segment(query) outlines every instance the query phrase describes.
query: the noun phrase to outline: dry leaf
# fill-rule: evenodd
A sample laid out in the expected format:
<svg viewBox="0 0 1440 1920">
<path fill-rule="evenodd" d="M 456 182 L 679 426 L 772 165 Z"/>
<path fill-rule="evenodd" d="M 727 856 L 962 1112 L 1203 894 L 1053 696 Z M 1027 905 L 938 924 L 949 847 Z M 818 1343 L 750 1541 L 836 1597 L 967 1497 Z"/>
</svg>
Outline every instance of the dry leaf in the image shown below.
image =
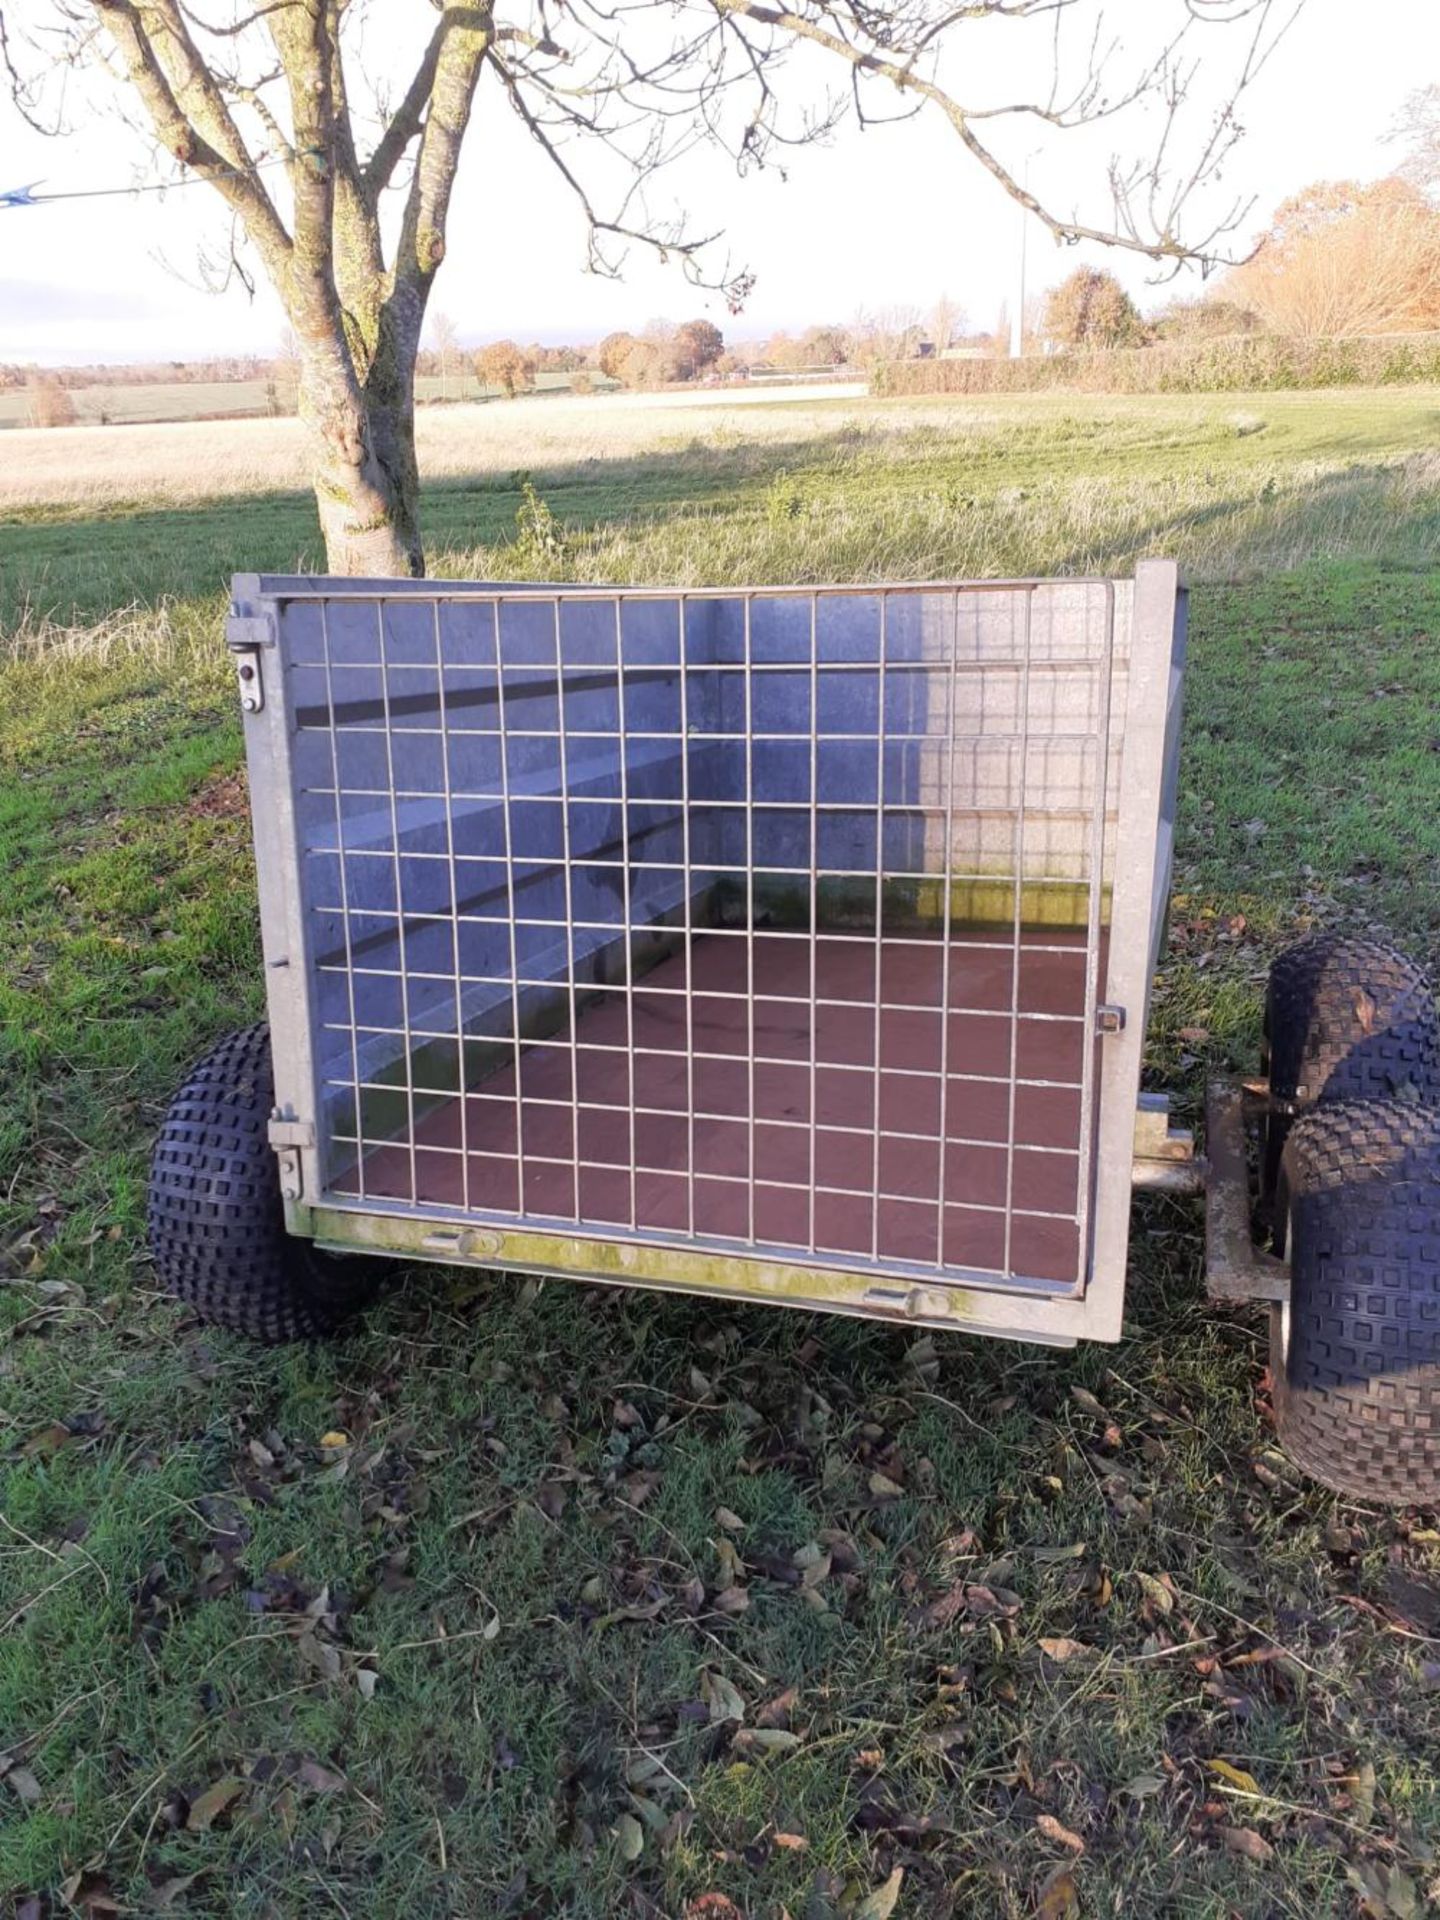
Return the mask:
<svg viewBox="0 0 1440 1920">
<path fill-rule="evenodd" d="M 1254 1776 L 1222 1759 L 1209 1759 L 1204 1763 L 1212 1773 L 1244 1794 L 1255 1797 L 1262 1797 L 1262 1790 Z"/>
<path fill-rule="evenodd" d="M 888 1920 L 897 1905 L 904 1877 L 904 1868 L 896 1867 L 882 1885 L 871 1892 L 854 1910 L 853 1920 Z"/>
<path fill-rule="evenodd" d="M 1072 1400 L 1084 1411 L 1094 1417 L 1103 1420 L 1108 1420 L 1110 1415 L 1095 1395 L 1081 1385 L 1072 1385 L 1070 1390 Z"/>
<path fill-rule="evenodd" d="M 208 1832 L 217 1817 L 225 1811 L 244 1790 L 244 1781 L 234 1776 L 227 1776 L 214 1784 L 190 1803 L 185 1825 L 189 1831 Z"/>
<path fill-rule="evenodd" d="M 739 1723 L 745 1720 L 746 1706 L 742 1695 L 728 1678 L 707 1668 L 702 1670 L 700 1682 L 701 1697 L 707 1707 L 710 1723 L 733 1721 Z"/>
<path fill-rule="evenodd" d="M 325 1450 L 335 1450 L 347 1448 L 351 1443 L 350 1436 L 344 1430 L 329 1430 L 320 1437 L 319 1446 Z"/>
<path fill-rule="evenodd" d="M 878 1499 L 893 1499 L 903 1495 L 904 1490 L 901 1485 L 883 1473 L 877 1471 L 870 1474 L 868 1484 L 870 1493 Z"/>
<path fill-rule="evenodd" d="M 614 1830 L 621 1858 L 629 1863 L 639 1858 L 644 1848 L 644 1831 L 639 1820 L 632 1814 L 626 1813 L 621 1815 L 617 1821 Z"/>
<path fill-rule="evenodd" d="M 745 1587 L 738 1585 L 731 1585 L 717 1592 L 713 1597 L 713 1605 L 721 1612 L 733 1615 L 740 1614 L 747 1610 L 750 1602 L 748 1591 Z"/>
<path fill-rule="evenodd" d="M 37 1805 L 42 1796 L 42 1790 L 36 1776 L 29 1768 L 17 1765 L 7 1769 L 3 1777 L 6 1782 L 16 1794 L 24 1805 L 31 1806 Z"/>
<path fill-rule="evenodd" d="M 716 1508 L 715 1517 L 716 1523 L 725 1530 L 735 1532 L 742 1531 L 744 1527 L 744 1522 L 734 1511 L 724 1506 Z"/>
<path fill-rule="evenodd" d="M 785 1754 L 802 1744 L 802 1736 L 794 1732 L 776 1728 L 740 1729 L 735 1736 L 733 1744 L 736 1751 L 763 1756 Z"/>
<path fill-rule="evenodd" d="M 1080 1910 L 1076 1885 L 1071 1868 L 1063 1865 L 1050 1875 L 1041 1887 L 1036 1909 L 1036 1920 L 1076 1920 Z"/>
<path fill-rule="evenodd" d="M 1243 1828 L 1221 1827 L 1222 1841 L 1227 1850 L 1259 1864 L 1267 1862 L 1274 1857 L 1274 1848 L 1255 1830 Z"/>
<path fill-rule="evenodd" d="M 801 1851 L 808 1848 L 808 1839 L 803 1835 L 787 1832 L 777 1832 L 772 1835 L 773 1844 L 777 1847 L 792 1851 Z"/>
<path fill-rule="evenodd" d="M 1148 1600 L 1163 1614 L 1169 1615 L 1173 1610 L 1175 1603 L 1175 1595 L 1163 1579 L 1149 1573 L 1137 1570 L 1134 1576 L 1141 1586 Z"/>
<path fill-rule="evenodd" d="M 300 1780 L 315 1792 L 329 1794 L 343 1789 L 347 1783 L 344 1775 L 324 1767 L 312 1759 L 307 1759 L 302 1762 L 298 1771 Z"/>
<path fill-rule="evenodd" d="M 153 1889 L 150 1898 L 152 1905 L 162 1911 L 166 1911 L 198 1880 L 210 1869 L 202 1868 L 193 1872 L 170 1878 Z"/>
<path fill-rule="evenodd" d="M 1094 1651 L 1091 1647 L 1074 1639 L 1066 1638 L 1041 1638 L 1038 1643 L 1043 1653 L 1050 1659 L 1059 1663 L 1063 1663 L 1073 1658 Z"/>
<path fill-rule="evenodd" d="M 1085 1842 L 1078 1834 L 1067 1828 L 1054 1816 L 1048 1813 L 1041 1813 L 1036 1818 L 1037 1829 L 1048 1838 L 1079 1855 L 1085 1853 Z"/>
<path fill-rule="evenodd" d="M 1152 1772 L 1142 1772 L 1123 1785 L 1119 1791 L 1132 1799 L 1142 1800 L 1150 1797 L 1164 1788 L 1166 1781 L 1163 1775 Z"/>
</svg>

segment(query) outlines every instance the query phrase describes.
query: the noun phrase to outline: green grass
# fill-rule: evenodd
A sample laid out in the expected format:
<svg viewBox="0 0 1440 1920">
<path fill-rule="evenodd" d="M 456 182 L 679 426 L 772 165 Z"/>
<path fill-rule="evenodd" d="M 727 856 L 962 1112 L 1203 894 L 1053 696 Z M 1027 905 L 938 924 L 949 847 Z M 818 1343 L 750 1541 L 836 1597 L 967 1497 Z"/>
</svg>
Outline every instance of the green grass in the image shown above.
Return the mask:
<svg viewBox="0 0 1440 1920">
<path fill-rule="evenodd" d="M 909 1336 L 883 1327 L 457 1272 L 418 1272 L 342 1344 L 275 1354 L 202 1330 L 153 1292 L 141 1245 L 145 1146 L 188 1058 L 260 1008 L 260 976 L 236 715 L 214 635 L 223 572 L 314 557 L 308 507 L 275 500 L 83 520 L 19 516 L 0 530 L 12 656 L 0 676 L 0 855 L 10 911 L 0 1002 L 0 1770 L 0 1897 L 205 1915 L 723 1915 L 715 1892 L 752 1920 L 848 1913 L 899 1867 L 899 1916 L 1028 1916 L 1067 1859 L 1084 1914 L 1325 1917 L 1424 1911 L 1440 1824 L 1440 1534 L 1431 1518 L 1356 1511 L 1296 1479 L 1266 1428 L 1261 1318 L 1204 1304 L 1196 1207 L 1162 1199 L 1137 1210 L 1125 1343 L 1073 1353 Z M 568 532 L 560 566 L 576 576 L 782 579 L 1122 564 L 1146 550 L 1197 560 L 1177 901 L 1150 1039 L 1150 1074 L 1193 1116 L 1208 1069 L 1254 1063 L 1262 972 L 1274 946 L 1311 923 L 1383 924 L 1424 955 L 1440 919 L 1440 578 L 1430 563 L 1438 508 L 1423 466 L 1428 396 L 1370 409 L 1292 403 L 1257 433 L 1190 406 L 1017 407 L 980 431 L 956 408 L 923 423 L 786 443 L 681 449 L 537 477 Z M 517 497 L 491 483 L 432 492 L 427 521 L 452 564 L 502 577 L 555 566 L 507 545 Z M 37 578 L 87 639 L 16 624 Z M 735 1734 L 735 1688 L 749 1729 L 791 1687 L 779 1752 Z M 998 1594 L 934 1625 L 924 1610 L 960 1578 Z M 808 1596 L 795 1577 L 818 1545 L 831 1567 Z"/>
</svg>

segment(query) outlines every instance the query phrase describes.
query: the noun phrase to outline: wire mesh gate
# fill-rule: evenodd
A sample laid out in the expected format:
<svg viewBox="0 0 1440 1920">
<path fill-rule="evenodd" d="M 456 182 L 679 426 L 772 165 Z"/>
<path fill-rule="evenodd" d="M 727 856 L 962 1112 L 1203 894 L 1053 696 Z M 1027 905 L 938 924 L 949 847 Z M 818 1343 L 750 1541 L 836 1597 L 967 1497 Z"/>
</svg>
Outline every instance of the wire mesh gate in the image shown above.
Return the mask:
<svg viewBox="0 0 1440 1920">
<path fill-rule="evenodd" d="M 744 1291 L 743 1267 L 807 1274 L 822 1305 L 826 1275 L 1083 1296 L 1095 1248 L 1096 1148 L 1108 1054 L 1097 1014 L 1114 981 L 1116 904 L 1147 935 L 1130 1001 L 1140 1019 L 1165 830 L 1165 753 L 1125 772 L 1123 746 L 1143 718 L 1164 742 L 1178 651 L 1173 568 L 1154 594 L 1154 675 L 1131 672 L 1142 622 L 1131 582 L 1083 581 L 704 592 L 253 580 L 236 582 L 235 644 L 253 701 L 248 731 L 277 1071 L 279 1146 L 295 1150 L 294 1228 L 465 1257 L 459 1236 L 394 1231 L 401 1221 L 493 1226 L 469 1248 L 579 1270 L 655 1275 L 635 1249 L 669 1250 L 694 1283 Z M 883 1312 L 884 1287 L 844 1298 Z M 1134 1108 L 1134 1046 L 1120 1066 Z"/>
</svg>

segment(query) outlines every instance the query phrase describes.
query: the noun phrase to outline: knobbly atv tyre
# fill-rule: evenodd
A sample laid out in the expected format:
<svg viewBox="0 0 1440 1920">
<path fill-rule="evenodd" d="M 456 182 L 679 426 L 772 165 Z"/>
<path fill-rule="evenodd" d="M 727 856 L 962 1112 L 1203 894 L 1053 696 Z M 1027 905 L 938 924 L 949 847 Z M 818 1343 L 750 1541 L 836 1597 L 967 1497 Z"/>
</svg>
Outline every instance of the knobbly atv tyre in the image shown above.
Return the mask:
<svg viewBox="0 0 1440 1920">
<path fill-rule="evenodd" d="M 146 1209 L 149 1242 L 161 1286 L 193 1306 L 201 1319 L 270 1343 L 327 1335 L 373 1296 L 381 1276 L 382 1262 L 321 1254 L 307 1240 L 286 1234 L 277 1160 L 267 1138 L 274 1093 L 268 1026 L 262 1024 L 231 1034 L 198 1063 L 169 1108 L 154 1149 Z"/>
<path fill-rule="evenodd" d="M 1342 1494 L 1388 1505 L 1440 1505 L 1440 1115 L 1412 1103 L 1374 1102 L 1319 1107 L 1293 1122 L 1283 1157 L 1277 1198 L 1289 1226 L 1291 1289 L 1289 1303 L 1272 1311 L 1272 1379 L 1279 1436 L 1297 1467 Z"/>
<path fill-rule="evenodd" d="M 1425 971 L 1398 950 L 1378 942 L 1321 934 L 1296 944 L 1276 958 L 1270 976 L 1264 1020 L 1270 1102 L 1264 1154 L 1262 1196 L 1267 1200 L 1274 1194 L 1287 1137 L 1296 1115 L 1320 1105 L 1394 1098 L 1440 1108 L 1440 1020 Z"/>
</svg>

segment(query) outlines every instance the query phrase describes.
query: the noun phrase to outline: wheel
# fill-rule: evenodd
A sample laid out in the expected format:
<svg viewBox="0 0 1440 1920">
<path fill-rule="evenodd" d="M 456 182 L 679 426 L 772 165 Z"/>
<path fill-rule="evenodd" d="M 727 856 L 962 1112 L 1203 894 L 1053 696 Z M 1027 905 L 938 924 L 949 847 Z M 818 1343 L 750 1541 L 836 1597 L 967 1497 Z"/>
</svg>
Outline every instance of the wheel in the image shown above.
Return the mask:
<svg viewBox="0 0 1440 1920">
<path fill-rule="evenodd" d="M 1353 1105 L 1322 1106 L 1294 1121 L 1282 1161 L 1278 1199 L 1289 1221 L 1291 1286 L 1289 1303 L 1272 1314 L 1272 1371 L 1275 1413 L 1281 1441 L 1300 1469 L 1342 1494 L 1392 1505 L 1440 1504 L 1440 1115 L 1411 1103 L 1377 1101 Z"/>
<path fill-rule="evenodd" d="M 1429 981 L 1423 970 L 1399 951 L 1381 943 L 1323 933 L 1296 944 L 1276 958 L 1271 971 L 1264 1019 L 1270 1096 L 1262 1170 L 1262 1201 L 1274 1195 L 1286 1139 L 1296 1114 L 1322 1103 L 1397 1098 L 1440 1107 L 1440 1025 Z"/>
<path fill-rule="evenodd" d="M 285 1230 L 277 1160 L 267 1138 L 274 1093 L 268 1028 L 263 1023 L 229 1035 L 197 1064 L 169 1108 L 154 1148 L 147 1201 L 148 1240 L 161 1286 L 193 1306 L 201 1319 L 271 1343 L 326 1335 L 373 1296 L 384 1267 L 382 1261 L 325 1255 Z"/>
</svg>

